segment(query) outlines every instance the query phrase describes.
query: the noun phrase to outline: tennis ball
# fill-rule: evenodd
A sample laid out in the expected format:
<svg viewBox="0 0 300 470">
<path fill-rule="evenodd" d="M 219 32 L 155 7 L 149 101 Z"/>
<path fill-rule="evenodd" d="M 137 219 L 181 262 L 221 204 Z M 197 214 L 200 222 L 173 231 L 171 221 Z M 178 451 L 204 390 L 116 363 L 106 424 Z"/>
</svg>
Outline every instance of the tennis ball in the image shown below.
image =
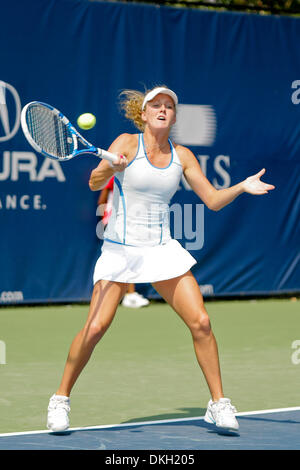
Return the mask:
<svg viewBox="0 0 300 470">
<path fill-rule="evenodd" d="M 78 117 L 77 122 L 78 125 L 81 129 L 88 130 L 94 127 L 96 123 L 96 118 L 93 114 L 89 113 L 86 113 L 82 114 Z"/>
</svg>

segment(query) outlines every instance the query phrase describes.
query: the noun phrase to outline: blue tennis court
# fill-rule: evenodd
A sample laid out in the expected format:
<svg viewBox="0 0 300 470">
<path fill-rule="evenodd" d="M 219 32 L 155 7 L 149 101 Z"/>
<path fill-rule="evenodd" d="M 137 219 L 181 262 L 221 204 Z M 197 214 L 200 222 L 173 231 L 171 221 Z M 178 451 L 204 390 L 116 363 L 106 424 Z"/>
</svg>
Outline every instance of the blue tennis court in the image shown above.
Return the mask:
<svg viewBox="0 0 300 470">
<path fill-rule="evenodd" d="M 152 450 L 274 450 L 300 450 L 300 407 L 243 413 L 237 413 L 240 428 L 239 433 L 223 435 L 218 432 L 213 425 L 205 423 L 203 417 L 184 419 L 147 422 L 83 428 L 74 428 L 63 434 L 58 435 L 47 431 L 38 431 L 22 433 L 0 434 L 0 450 L 7 450 Z"/>
</svg>

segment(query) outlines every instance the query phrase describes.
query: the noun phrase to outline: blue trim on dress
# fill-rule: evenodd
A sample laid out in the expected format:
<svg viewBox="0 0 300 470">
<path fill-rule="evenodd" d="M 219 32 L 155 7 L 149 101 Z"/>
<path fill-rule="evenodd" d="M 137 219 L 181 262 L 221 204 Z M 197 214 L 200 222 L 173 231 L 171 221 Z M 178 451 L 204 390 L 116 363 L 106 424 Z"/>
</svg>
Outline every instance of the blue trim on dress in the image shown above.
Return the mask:
<svg viewBox="0 0 300 470">
<path fill-rule="evenodd" d="M 170 146 L 171 154 L 171 158 L 169 164 L 165 167 L 158 167 L 152 164 L 147 155 L 147 153 L 145 147 L 144 140 L 144 136 L 145 135 L 141 134 L 142 138 L 143 147 L 146 158 L 150 165 L 154 168 L 161 170 L 165 170 L 169 168 L 173 162 L 173 146 L 169 138 L 168 141 Z"/>
<path fill-rule="evenodd" d="M 162 244 L 163 228 L 163 224 L 162 223 L 160 224 L 161 232 L 159 244 Z"/>
<path fill-rule="evenodd" d="M 117 244 L 123 246 L 134 246 L 136 245 L 132 245 L 123 243 L 113 240 L 112 240 L 108 238 L 104 238 L 103 240 L 111 243 Z"/>
<path fill-rule="evenodd" d="M 140 139 L 141 141 L 140 136 L 142 134 L 139 134 L 138 137 L 138 146 L 137 151 L 134 157 L 130 163 L 128 164 L 126 168 L 127 168 L 135 161 L 137 156 L 138 156 L 140 148 Z"/>
<path fill-rule="evenodd" d="M 114 181 L 118 187 L 122 202 L 123 208 L 123 231 L 124 229 L 123 238 L 123 244 L 125 244 L 126 238 L 126 220 L 127 216 L 126 211 L 126 207 L 124 194 L 121 183 L 120 182 L 116 176 L 115 175 Z"/>
</svg>

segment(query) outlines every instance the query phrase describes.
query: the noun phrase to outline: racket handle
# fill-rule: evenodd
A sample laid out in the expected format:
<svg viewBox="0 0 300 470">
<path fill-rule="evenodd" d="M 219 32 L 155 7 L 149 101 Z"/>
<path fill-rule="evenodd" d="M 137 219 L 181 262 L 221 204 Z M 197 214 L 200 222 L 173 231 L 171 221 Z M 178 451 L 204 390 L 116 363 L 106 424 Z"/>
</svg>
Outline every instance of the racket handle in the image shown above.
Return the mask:
<svg viewBox="0 0 300 470">
<path fill-rule="evenodd" d="M 102 149 L 98 149 L 98 155 L 99 157 L 107 160 L 113 163 L 114 163 L 118 162 L 119 158 L 119 157 L 114 154 L 111 153 Z"/>
</svg>

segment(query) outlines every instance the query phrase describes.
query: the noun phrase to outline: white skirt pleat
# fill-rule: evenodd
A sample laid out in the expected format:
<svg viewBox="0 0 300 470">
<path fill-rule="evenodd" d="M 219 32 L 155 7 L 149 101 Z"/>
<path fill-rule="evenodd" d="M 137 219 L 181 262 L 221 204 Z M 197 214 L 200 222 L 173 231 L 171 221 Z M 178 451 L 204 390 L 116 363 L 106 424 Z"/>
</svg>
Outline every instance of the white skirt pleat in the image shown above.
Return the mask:
<svg viewBox="0 0 300 470">
<path fill-rule="evenodd" d="M 197 261 L 181 245 L 177 240 L 173 239 L 162 245 L 137 247 L 125 245 L 104 241 L 101 254 L 97 261 L 95 266 L 93 280 L 94 284 L 100 280 L 108 280 L 127 283 L 152 283 L 177 277 L 187 272 Z"/>
</svg>

